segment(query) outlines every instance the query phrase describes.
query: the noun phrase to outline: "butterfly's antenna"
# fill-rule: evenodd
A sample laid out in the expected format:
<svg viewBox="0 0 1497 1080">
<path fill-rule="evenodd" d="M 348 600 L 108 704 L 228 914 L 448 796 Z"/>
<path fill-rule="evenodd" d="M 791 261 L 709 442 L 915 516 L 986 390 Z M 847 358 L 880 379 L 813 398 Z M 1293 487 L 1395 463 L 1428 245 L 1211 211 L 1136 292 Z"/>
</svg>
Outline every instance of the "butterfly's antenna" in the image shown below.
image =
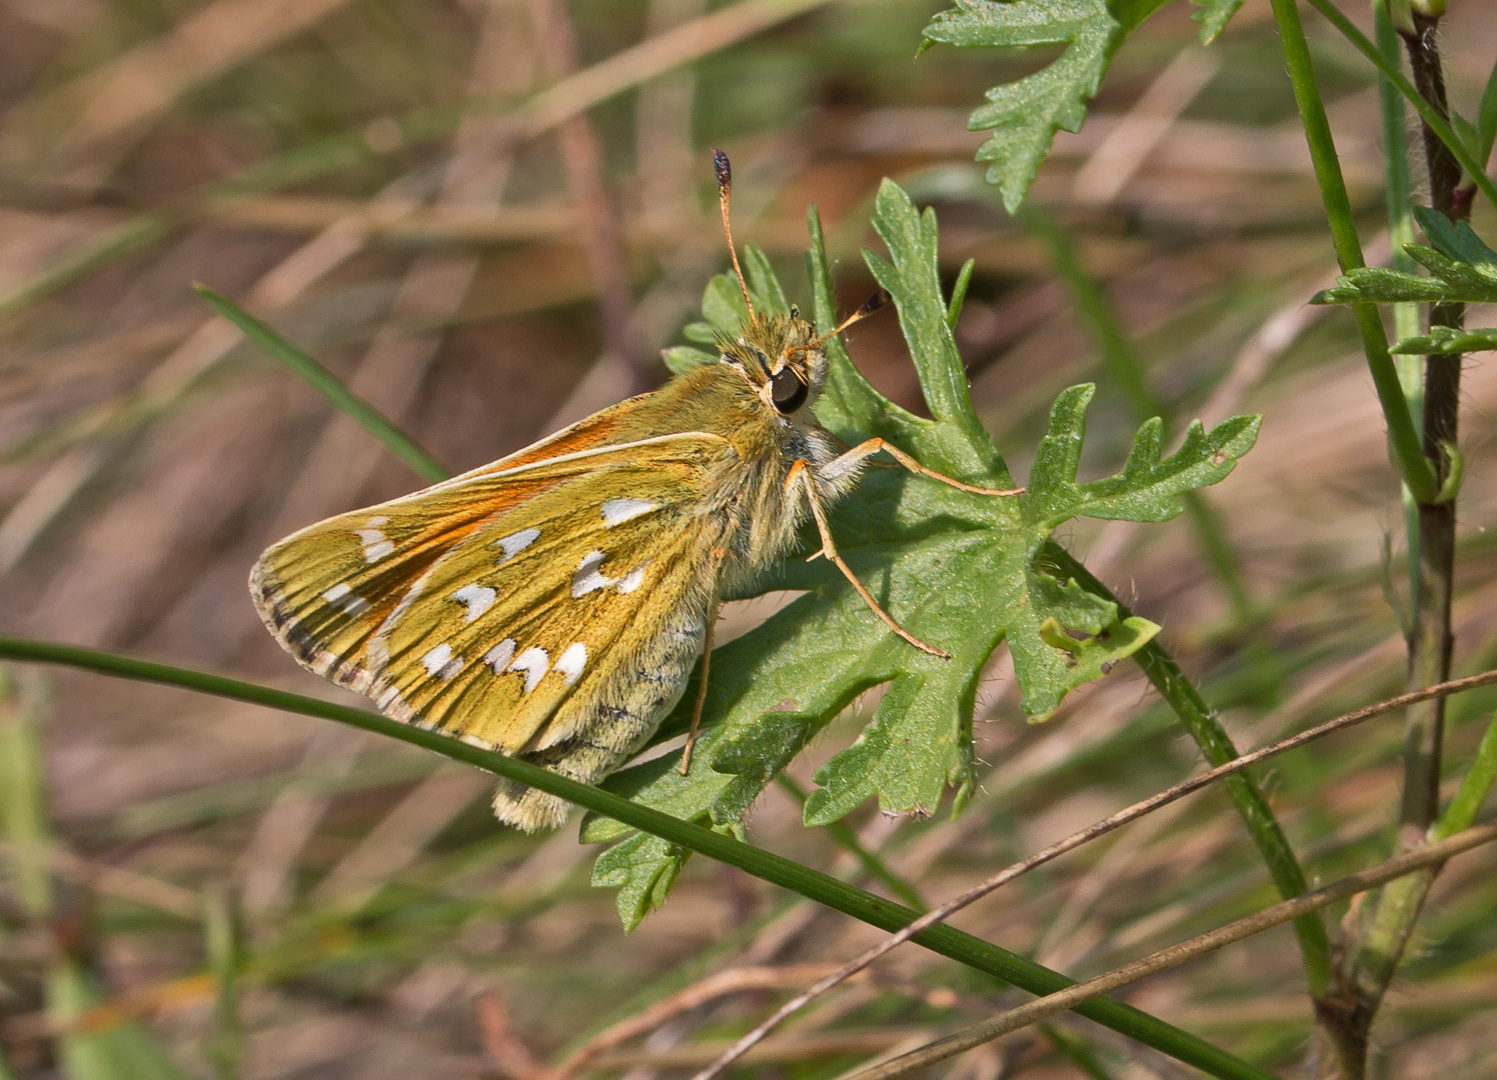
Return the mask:
<svg viewBox="0 0 1497 1080">
<path fill-rule="evenodd" d="M 888 291 L 881 288 L 876 292 L 855 312 L 846 318 L 832 331 L 803 346 L 799 346 L 793 351 L 804 351 L 816 348 L 835 337 L 850 326 L 870 316 L 887 304 L 892 298 Z"/>
<path fill-rule="evenodd" d="M 715 173 L 718 189 L 721 214 L 726 239 L 736 276 L 740 285 L 751 321 L 757 318 L 746 282 L 741 268 L 731 232 L 730 215 L 731 167 L 727 156 L 720 148 L 712 147 L 712 154 Z"/>
</svg>

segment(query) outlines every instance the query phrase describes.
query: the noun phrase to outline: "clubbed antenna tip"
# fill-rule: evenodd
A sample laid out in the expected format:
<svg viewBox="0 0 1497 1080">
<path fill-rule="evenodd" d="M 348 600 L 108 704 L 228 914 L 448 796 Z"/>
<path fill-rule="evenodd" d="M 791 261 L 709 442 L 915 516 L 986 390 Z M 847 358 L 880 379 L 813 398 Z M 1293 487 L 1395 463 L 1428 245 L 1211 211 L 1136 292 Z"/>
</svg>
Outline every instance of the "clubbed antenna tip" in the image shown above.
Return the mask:
<svg viewBox="0 0 1497 1080">
<path fill-rule="evenodd" d="M 864 318 L 879 310 L 892 300 L 891 294 L 886 290 L 881 288 L 872 295 L 861 307 L 856 314 L 855 318 Z"/>
<path fill-rule="evenodd" d="M 835 337 L 850 326 L 874 313 L 890 302 L 892 298 L 889 292 L 881 288 L 876 292 L 855 312 L 846 318 L 832 331 L 799 348 L 808 349 L 816 348 Z"/>
<path fill-rule="evenodd" d="M 722 221 L 725 235 L 735 273 L 743 295 L 750 320 L 757 318 L 747 284 L 741 268 L 731 232 L 730 213 L 731 166 L 727 155 L 719 147 L 711 147 Z"/>
</svg>

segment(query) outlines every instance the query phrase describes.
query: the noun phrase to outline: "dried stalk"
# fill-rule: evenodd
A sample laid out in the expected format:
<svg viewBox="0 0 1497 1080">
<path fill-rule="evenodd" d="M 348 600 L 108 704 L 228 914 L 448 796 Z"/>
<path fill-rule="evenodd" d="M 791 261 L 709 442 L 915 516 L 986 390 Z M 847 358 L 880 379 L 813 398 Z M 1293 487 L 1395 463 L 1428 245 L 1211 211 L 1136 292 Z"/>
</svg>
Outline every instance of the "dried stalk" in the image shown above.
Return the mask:
<svg viewBox="0 0 1497 1080">
<path fill-rule="evenodd" d="M 1266 759 L 1371 718 L 1425 700 L 1497 682 L 1497 669 L 1390 699 L 1347 714 L 1237 758 L 1132 805 L 1061 840 L 1008 867 L 930 911 L 802 992 L 741 1038 L 708 1067 L 697 1074 L 692 1080 L 713 1080 L 794 1013 L 923 930 L 939 922 L 1018 877 L 1159 808 Z"/>
</svg>

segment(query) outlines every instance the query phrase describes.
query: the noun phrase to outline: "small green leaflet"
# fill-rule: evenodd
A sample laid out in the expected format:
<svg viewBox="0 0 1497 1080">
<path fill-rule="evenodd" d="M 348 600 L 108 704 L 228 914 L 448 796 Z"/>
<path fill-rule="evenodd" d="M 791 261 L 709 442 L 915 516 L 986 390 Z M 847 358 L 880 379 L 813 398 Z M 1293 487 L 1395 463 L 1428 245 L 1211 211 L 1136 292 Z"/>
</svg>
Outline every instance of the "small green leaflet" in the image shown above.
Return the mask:
<svg viewBox="0 0 1497 1080">
<path fill-rule="evenodd" d="M 1202 45 L 1210 45 L 1221 33 L 1232 17 L 1242 5 L 1243 0 L 1191 0 L 1192 4 L 1198 9 L 1191 14 L 1192 19 L 1200 24 L 1199 38 Z"/>
<path fill-rule="evenodd" d="M 1012 214 L 1022 202 L 1057 130 L 1078 131 L 1085 117 L 1085 102 L 1096 94 L 1112 56 L 1125 37 L 1123 28 L 1103 0 L 960 0 L 955 7 L 936 15 L 925 29 L 920 51 L 942 43 L 962 47 L 1023 47 L 1063 44 L 1066 50 L 1048 66 L 1014 82 L 991 88 L 986 95 L 988 103 L 972 113 L 968 128 L 994 132 L 977 152 L 977 161 L 992 162 L 987 179 L 999 187 L 1006 209 Z"/>
<path fill-rule="evenodd" d="M 1397 354 L 1432 355 L 1497 350 L 1497 328 L 1486 328 L 1458 329 L 1441 326 L 1432 326 L 1426 335 L 1407 338 L 1398 342 L 1390 351 Z"/>
<path fill-rule="evenodd" d="M 950 661 L 923 654 L 889 632 L 832 566 L 803 558 L 818 546 L 808 529 L 801 550 L 755 585 L 755 593 L 785 588 L 807 592 L 760 627 L 714 652 L 704 720 L 689 776 L 679 775 L 679 751 L 616 773 L 604 787 L 682 818 L 732 832 L 760 792 L 827 723 L 861 693 L 883 686 L 884 694 L 860 739 L 821 767 L 804 813 L 808 825 L 832 822 L 873 797 L 887 813 L 932 815 L 950 786 L 959 810 L 974 789 L 972 725 L 978 679 L 996 646 L 1007 638 L 1025 713 L 1037 721 L 1051 716 L 1067 692 L 1099 676 L 1148 642 L 1159 628 L 1141 617 L 1120 620 L 1117 607 L 1058 575 L 1042 554 L 1054 527 L 1076 516 L 1165 522 L 1181 512 L 1180 494 L 1223 480 L 1256 439 L 1258 418 L 1233 417 L 1208 432 L 1195 423 L 1177 453 L 1163 457 L 1159 420 L 1142 425 L 1121 473 L 1081 484 L 1076 479 L 1092 386 L 1077 386 L 1057 398 L 1024 496 L 1003 498 L 973 496 L 899 470 L 875 470 L 830 515 L 839 550 L 874 594 L 914 634 L 953 653 Z M 902 188 L 885 180 L 876 202 L 874 224 L 891 258 L 863 253 L 877 281 L 892 294 L 933 420 L 919 418 L 878 395 L 852 364 L 840 341 L 827 343 L 833 368 L 816 416 L 847 443 L 879 434 L 946 474 L 997 489 L 1014 486 L 1001 457 L 972 410 L 939 279 L 935 213 L 918 211 Z M 584 825 L 585 841 L 623 840 L 596 863 L 593 883 L 617 887 L 620 918 L 630 928 L 661 901 L 685 860 L 684 852 L 596 817 Z M 808 260 L 818 327 L 837 321 L 815 208 Z M 742 301 L 723 276 L 709 285 L 704 305 L 714 328 L 734 329 Z M 762 254 L 748 260 L 756 305 L 784 311 L 786 302 Z M 656 740 L 684 732 L 696 692 L 694 679 Z"/>
<path fill-rule="evenodd" d="M 1357 302 L 1450 302 L 1483 303 L 1497 302 L 1497 252 L 1488 247 L 1465 222 L 1451 223 L 1443 214 L 1426 207 L 1413 207 L 1413 213 L 1433 247 L 1405 244 L 1405 251 L 1431 273 L 1429 277 L 1382 268 L 1357 268 L 1339 277 L 1337 286 L 1314 295 L 1310 303 L 1321 304 Z"/>
</svg>

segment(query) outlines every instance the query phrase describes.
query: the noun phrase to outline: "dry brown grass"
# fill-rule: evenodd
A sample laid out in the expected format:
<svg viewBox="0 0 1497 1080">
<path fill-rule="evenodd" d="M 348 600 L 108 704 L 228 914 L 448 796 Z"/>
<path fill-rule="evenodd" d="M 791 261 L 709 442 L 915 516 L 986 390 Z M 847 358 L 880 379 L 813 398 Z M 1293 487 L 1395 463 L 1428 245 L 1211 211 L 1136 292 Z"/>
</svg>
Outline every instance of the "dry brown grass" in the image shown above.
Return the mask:
<svg viewBox="0 0 1497 1080">
<path fill-rule="evenodd" d="M 238 299 L 313 352 L 455 471 L 493 459 L 624 394 L 687 317 L 722 260 L 703 147 L 719 141 L 737 163 L 738 227 L 797 279 L 806 203 L 821 205 L 849 308 L 871 288 L 856 251 L 880 176 L 928 193 L 974 186 L 966 115 L 1002 62 L 948 51 L 909 61 L 930 6 L 839 2 L 721 43 L 671 38 L 695 64 L 660 75 L 648 50 L 607 72 L 629 86 L 558 127 L 519 130 L 505 117 L 568 67 L 531 37 L 540 0 L 154 0 L 8 0 L 0 9 L 0 617 L 4 632 L 115 649 L 330 696 L 338 692 L 297 671 L 259 626 L 243 583 L 257 552 L 290 528 L 416 487 L 408 470 L 202 308 L 188 286 L 198 280 Z M 59 670 L 47 675 L 46 754 L 63 907 L 110 1000 L 141 1016 L 185 1072 L 206 1075 L 213 1006 L 197 909 L 210 889 L 242 897 L 256 959 L 244 1002 L 244 1078 L 522 1075 L 711 971 L 839 961 L 878 939 L 874 930 L 697 859 L 662 910 L 623 937 L 608 893 L 590 889 L 575 827 L 529 840 L 501 831 L 486 814 L 483 778 L 322 722 Z M 1334 264 L 1266 5 L 1251 0 L 1214 51 L 1222 66 L 1182 101 L 1151 83 L 1195 34 L 1183 4 L 1162 11 L 1123 49 L 1081 135 L 1061 137 L 1031 196 L 1064 217 L 1151 364 L 1148 376 L 1175 416 L 1264 412 L 1259 445 L 1210 499 L 1224 519 L 1263 624 L 1239 626 L 1183 520 L 1162 527 L 1076 525 L 1062 539 L 1151 620 L 1245 746 L 1397 691 L 1405 660 L 1379 561 L 1402 519 L 1377 404 L 1347 316 L 1301 307 Z M 982 792 L 957 820 L 888 821 L 864 809 L 851 824 L 931 901 L 1193 770 L 1197 757 L 1127 665 L 1038 728 L 1023 724 L 1001 652 L 979 702 Z M 1081 978 L 1263 905 L 1271 892 L 1239 821 L 1214 792 L 1039 873 L 960 914 L 959 926 Z M 1021 477 L 1050 400 L 1066 384 L 1099 377 L 1088 471 L 1109 470 L 1134 424 L 1034 240 L 988 204 L 936 197 L 949 271 L 974 256 L 978 274 L 958 330 L 983 416 Z M 1458 861 L 1436 884 L 1417 949 L 1376 1033 L 1386 1076 L 1451 1079 L 1497 1073 L 1497 880 L 1490 851 Z M 916 949 L 904 949 L 784 1030 L 753 1075 L 816 1077 L 1019 1001 Z M 1399 723 L 1390 717 L 1279 761 L 1270 781 L 1274 805 L 1310 873 L 1327 880 L 1381 857 L 1397 810 Z M 1128 1001 L 1288 1075 L 1311 1029 L 1292 936 L 1281 929 L 1133 989 Z M 1497 664 L 1497 367 L 1474 355 L 1465 383 L 1456 673 Z M 779 998 L 759 986 L 697 1001 L 592 1064 L 637 1080 L 693 1065 Z M 53 1076 L 39 977 L 47 934 L 22 920 L 14 889 L 0 897 L 0 1046 L 21 1077 Z M 1335 130 L 1367 234 L 1380 228 L 1377 97 L 1361 64 L 1317 26 Z M 696 0 L 572 4 L 583 70 L 704 14 Z M 854 864 L 772 786 L 751 817 L 752 842 L 847 875 Z M 1470 101 L 1497 50 L 1497 3 L 1462 0 L 1445 34 L 1453 96 Z M 959 1058 L 953 1077 L 1086 1075 L 1033 1032 Z M 891 317 L 858 327 L 851 352 L 880 390 L 912 407 L 919 389 Z M 21 292 L 142 212 L 170 214 L 165 234 L 43 291 Z M 1078 1019 L 1058 1026 L 1088 1041 L 1116 1076 L 1183 1076 L 1183 1068 Z M 223 182 L 298 151 L 322 172 L 232 199 Z M 453 112 L 468 96 L 500 104 L 428 139 L 390 119 L 424 107 Z M 1494 703 L 1490 693 L 1452 703 L 1451 762 L 1468 758 Z M 856 707 L 793 767 L 801 784 L 861 723 Z M 1276 315 L 1287 334 L 1247 348 Z"/>
</svg>

